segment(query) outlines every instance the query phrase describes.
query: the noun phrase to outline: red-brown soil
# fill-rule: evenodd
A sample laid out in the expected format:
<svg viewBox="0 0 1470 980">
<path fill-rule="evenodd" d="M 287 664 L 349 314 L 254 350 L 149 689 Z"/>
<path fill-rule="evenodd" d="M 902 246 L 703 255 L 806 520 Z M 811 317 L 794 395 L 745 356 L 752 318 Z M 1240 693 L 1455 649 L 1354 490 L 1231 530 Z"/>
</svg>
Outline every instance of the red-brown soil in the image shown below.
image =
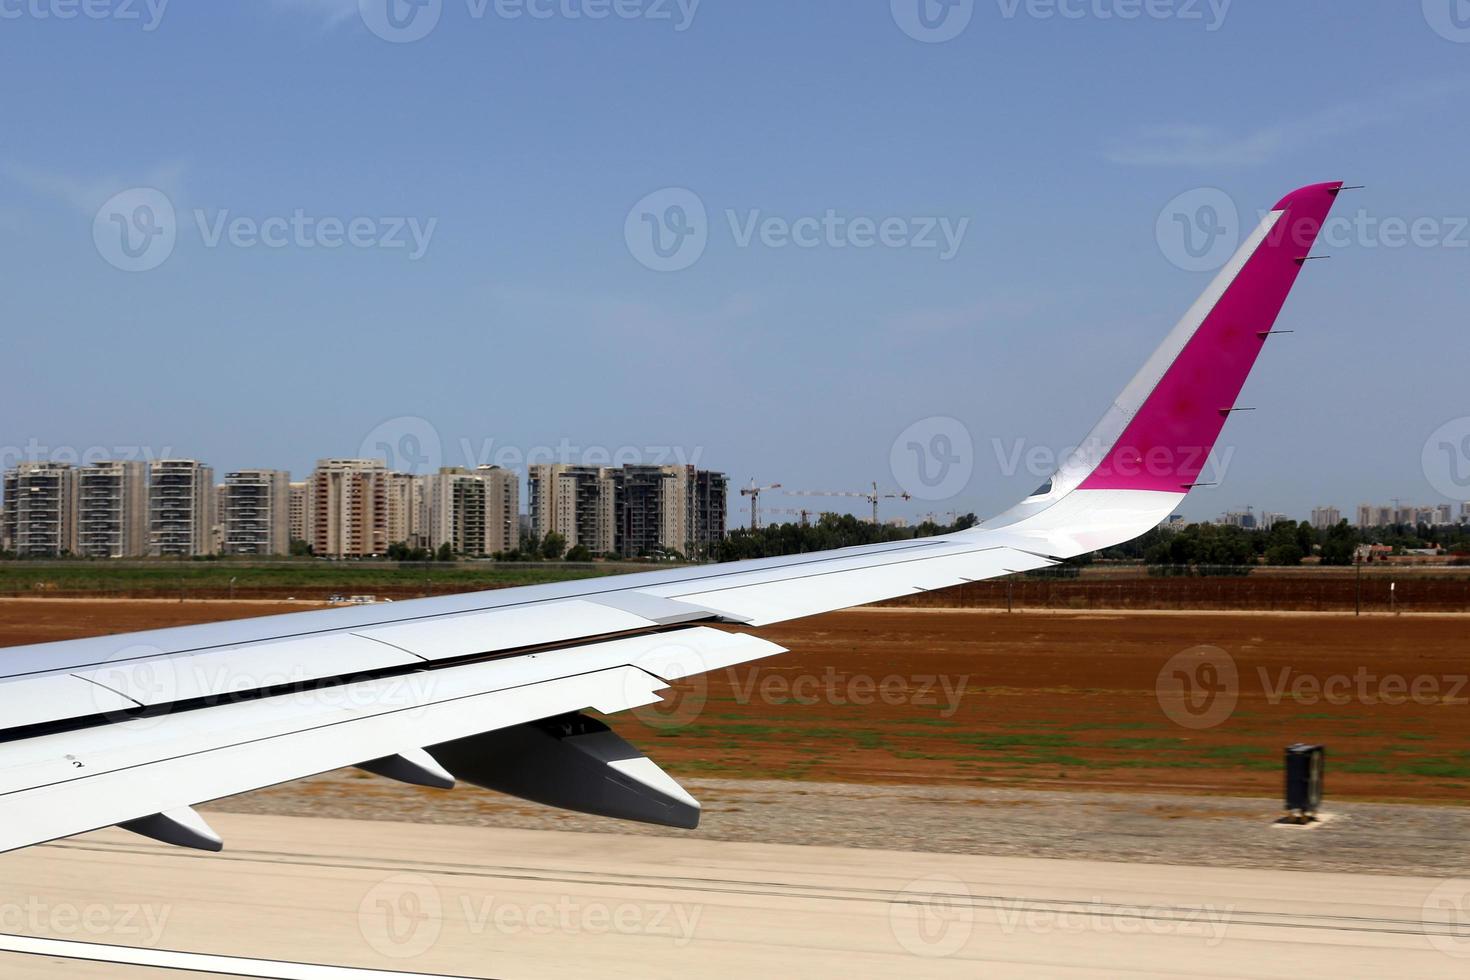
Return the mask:
<svg viewBox="0 0 1470 980">
<path fill-rule="evenodd" d="M 1329 746 L 1328 791 L 1333 798 L 1462 802 L 1470 793 L 1470 617 L 1224 613 L 1015 613 L 956 610 L 866 609 L 837 613 L 759 631 L 793 652 L 761 664 L 718 672 L 690 685 L 665 715 L 618 716 L 613 725 L 676 774 L 858 782 L 1033 786 L 1273 796 L 1280 792 L 1282 746 L 1300 740 Z M 0 646 L 296 610 L 301 605 L 68 600 L 0 601 Z M 1238 705 L 1214 727 L 1187 727 L 1172 720 L 1166 709 L 1189 721 L 1178 693 L 1158 695 L 1161 671 L 1168 687 L 1176 670 L 1210 682 L 1204 653 L 1170 665 L 1170 657 L 1201 644 L 1223 650 L 1238 671 Z"/>
</svg>

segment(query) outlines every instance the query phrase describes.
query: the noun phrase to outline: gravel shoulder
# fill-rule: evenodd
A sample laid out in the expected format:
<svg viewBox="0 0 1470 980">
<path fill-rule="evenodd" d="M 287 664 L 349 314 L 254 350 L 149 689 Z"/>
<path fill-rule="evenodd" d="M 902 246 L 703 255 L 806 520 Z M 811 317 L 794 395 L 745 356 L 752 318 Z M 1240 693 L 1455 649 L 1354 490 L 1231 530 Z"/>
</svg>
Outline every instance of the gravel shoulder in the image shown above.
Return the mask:
<svg viewBox="0 0 1470 980">
<path fill-rule="evenodd" d="M 923 852 L 1180 865 L 1447 877 L 1470 876 L 1470 808 L 1359 803 L 1332 804 L 1327 821 L 1313 829 L 1279 827 L 1280 804 L 1276 800 L 1165 795 L 707 779 L 687 779 L 686 786 L 705 805 L 703 824 L 694 835 L 714 840 L 854 847 Z M 688 832 L 608 820 L 560 811 L 467 787 L 445 792 L 403 786 L 353 771 L 341 771 L 220 802 L 207 808 L 218 811 L 651 836 L 691 836 Z"/>
</svg>

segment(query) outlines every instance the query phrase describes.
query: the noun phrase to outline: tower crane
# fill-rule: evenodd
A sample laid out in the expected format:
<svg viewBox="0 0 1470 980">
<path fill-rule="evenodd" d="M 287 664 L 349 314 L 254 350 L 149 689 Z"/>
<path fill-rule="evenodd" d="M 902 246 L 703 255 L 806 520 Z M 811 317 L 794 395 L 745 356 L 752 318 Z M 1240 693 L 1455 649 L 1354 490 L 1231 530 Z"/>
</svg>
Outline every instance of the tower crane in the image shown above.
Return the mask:
<svg viewBox="0 0 1470 980">
<path fill-rule="evenodd" d="M 751 515 L 751 531 L 758 530 L 760 526 L 758 501 L 761 493 L 770 490 L 777 490 L 782 488 L 781 483 L 763 486 L 757 486 L 753 477 L 749 486 L 740 488 L 741 497 L 750 497 Z"/>
<path fill-rule="evenodd" d="M 870 491 L 787 491 L 788 495 L 793 496 L 852 497 L 868 500 L 872 507 L 872 522 L 876 527 L 879 522 L 879 501 L 886 499 L 901 499 L 906 501 L 912 499 L 912 495 L 904 491 L 891 492 L 881 491 L 875 481 Z"/>
</svg>

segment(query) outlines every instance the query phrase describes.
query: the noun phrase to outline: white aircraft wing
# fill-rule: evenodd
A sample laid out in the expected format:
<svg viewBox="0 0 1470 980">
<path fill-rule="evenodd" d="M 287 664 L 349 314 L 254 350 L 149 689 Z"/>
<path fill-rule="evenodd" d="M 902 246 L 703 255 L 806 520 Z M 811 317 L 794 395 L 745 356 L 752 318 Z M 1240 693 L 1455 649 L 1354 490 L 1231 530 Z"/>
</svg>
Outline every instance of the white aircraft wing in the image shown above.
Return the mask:
<svg viewBox="0 0 1470 980">
<path fill-rule="evenodd" d="M 191 807 L 200 803 L 351 765 L 410 783 L 447 788 L 461 781 L 568 809 L 683 827 L 697 826 L 700 805 L 652 762 L 583 710 L 609 714 L 657 703 L 673 681 L 785 652 L 739 630 L 898 596 L 1033 570 L 1135 538 L 1171 514 L 1197 479 L 1342 184 L 1303 187 L 1270 212 L 1078 448 L 1036 494 L 981 527 L 943 536 L 803 555 L 68 641 L 0 650 L 0 852 L 116 824 L 170 843 L 215 850 L 223 843 Z"/>
</svg>

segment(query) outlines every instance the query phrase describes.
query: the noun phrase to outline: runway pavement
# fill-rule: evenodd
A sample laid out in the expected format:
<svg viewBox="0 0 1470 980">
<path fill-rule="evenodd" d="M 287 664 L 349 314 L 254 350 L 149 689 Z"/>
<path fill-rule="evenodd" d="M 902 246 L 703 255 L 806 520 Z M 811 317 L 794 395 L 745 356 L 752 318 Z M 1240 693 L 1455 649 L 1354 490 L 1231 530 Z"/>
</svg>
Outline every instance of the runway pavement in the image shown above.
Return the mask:
<svg viewBox="0 0 1470 980">
<path fill-rule="evenodd" d="M 1227 976 L 1464 977 L 1470 968 L 1470 881 L 987 857 L 637 837 L 212 813 L 228 849 L 216 855 L 172 849 L 114 830 L 0 856 L 0 932 L 91 943 L 470 977 L 888 977 Z M 197 974 L 0 953 L 0 974 L 8 978 L 175 978 Z"/>
</svg>

